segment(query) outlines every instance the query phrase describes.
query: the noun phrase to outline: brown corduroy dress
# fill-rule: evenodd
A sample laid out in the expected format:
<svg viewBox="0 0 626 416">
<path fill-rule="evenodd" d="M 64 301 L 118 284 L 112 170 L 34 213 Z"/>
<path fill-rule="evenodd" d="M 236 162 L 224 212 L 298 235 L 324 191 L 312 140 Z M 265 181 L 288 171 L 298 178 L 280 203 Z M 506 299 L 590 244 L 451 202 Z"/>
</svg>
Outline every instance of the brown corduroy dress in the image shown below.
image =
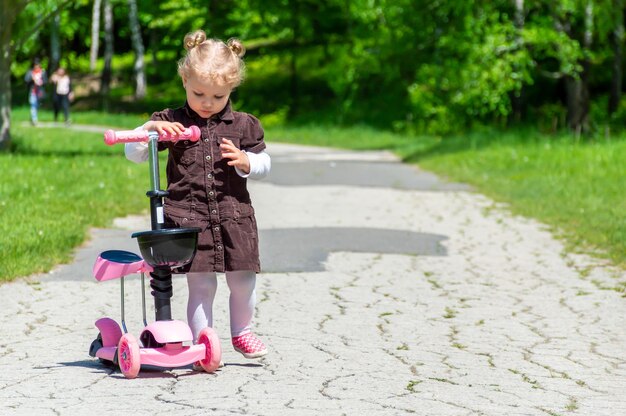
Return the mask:
<svg viewBox="0 0 626 416">
<path fill-rule="evenodd" d="M 260 271 L 257 225 L 246 184 L 247 180 L 238 175 L 234 167 L 226 165 L 229 159 L 222 159 L 219 145 L 222 138 L 228 138 L 241 150 L 258 153 L 265 149 L 264 132 L 257 118 L 246 113 L 232 111 L 230 101 L 223 110 L 209 119 L 202 118 L 186 104 L 182 108 L 164 110 L 153 114 L 151 120 L 179 122 L 186 127 L 197 125 L 201 131 L 201 139 L 197 141 L 159 142 L 159 150 L 168 149 L 167 172 L 167 190 L 169 194 L 164 200 L 165 224 L 167 228 L 188 227 L 198 227 L 202 230 L 199 235 L 197 253 L 191 263 L 173 271 L 177 273 L 198 272 L 219 272 L 243 270 Z"/>
</svg>

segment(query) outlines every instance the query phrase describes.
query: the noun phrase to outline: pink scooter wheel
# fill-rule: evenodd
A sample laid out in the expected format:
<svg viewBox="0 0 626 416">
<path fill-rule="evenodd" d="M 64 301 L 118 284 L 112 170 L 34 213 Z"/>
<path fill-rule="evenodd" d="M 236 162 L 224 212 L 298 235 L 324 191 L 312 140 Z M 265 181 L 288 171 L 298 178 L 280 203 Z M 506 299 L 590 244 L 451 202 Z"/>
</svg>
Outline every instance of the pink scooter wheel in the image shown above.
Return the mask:
<svg viewBox="0 0 626 416">
<path fill-rule="evenodd" d="M 126 378 L 131 379 L 137 377 L 140 369 L 140 350 L 138 342 L 133 335 L 126 333 L 121 338 L 118 344 L 117 352 L 118 356 L 118 363 L 121 371 Z"/>
<path fill-rule="evenodd" d="M 216 333 L 212 328 L 208 327 L 202 329 L 198 337 L 198 344 L 204 344 L 206 348 L 205 358 L 199 363 L 206 372 L 211 373 L 218 369 L 221 361 L 221 346 L 218 335 Z"/>
</svg>

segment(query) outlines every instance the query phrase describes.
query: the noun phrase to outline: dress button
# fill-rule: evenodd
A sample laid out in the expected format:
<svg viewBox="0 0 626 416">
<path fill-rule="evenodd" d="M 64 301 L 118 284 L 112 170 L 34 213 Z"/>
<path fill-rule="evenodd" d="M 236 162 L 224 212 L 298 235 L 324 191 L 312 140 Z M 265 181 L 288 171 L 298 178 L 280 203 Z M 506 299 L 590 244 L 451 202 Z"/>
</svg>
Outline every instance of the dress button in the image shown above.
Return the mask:
<svg viewBox="0 0 626 416">
<path fill-rule="evenodd" d="M 214 208 L 211 212 L 212 214 L 216 214 L 217 212 Z"/>
<path fill-rule="evenodd" d="M 211 190 L 208 194 L 209 196 L 213 196 L 214 194 L 213 190 L 212 192 Z"/>
<path fill-rule="evenodd" d="M 214 229 L 215 231 L 219 231 L 220 227 L 219 229 L 219 226 L 215 226 Z"/>
<path fill-rule="evenodd" d="M 210 161 L 211 160 L 211 156 L 209 155 L 208 155 L 205 157 L 207 161 Z"/>
<path fill-rule="evenodd" d="M 183 222 L 189 221 L 188 220 L 188 218 L 183 218 Z"/>
<path fill-rule="evenodd" d="M 213 175 L 210 173 L 206 176 L 210 179 L 212 179 Z"/>
<path fill-rule="evenodd" d="M 217 248 L 218 250 L 222 250 L 223 247 L 220 245 L 218 245 Z"/>
<path fill-rule="evenodd" d="M 209 142 L 209 139 L 207 138 L 204 139 L 205 142 Z"/>
</svg>

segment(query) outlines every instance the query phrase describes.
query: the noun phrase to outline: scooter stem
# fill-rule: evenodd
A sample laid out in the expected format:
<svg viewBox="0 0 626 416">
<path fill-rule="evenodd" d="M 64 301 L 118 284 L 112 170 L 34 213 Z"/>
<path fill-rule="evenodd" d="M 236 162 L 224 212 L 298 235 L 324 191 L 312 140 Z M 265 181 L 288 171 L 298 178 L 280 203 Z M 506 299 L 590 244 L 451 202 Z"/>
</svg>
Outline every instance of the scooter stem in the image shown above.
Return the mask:
<svg viewBox="0 0 626 416">
<path fill-rule="evenodd" d="M 159 162 L 158 159 L 158 143 L 159 135 L 155 132 L 148 132 L 149 139 L 148 143 L 149 153 L 150 185 L 150 191 L 147 192 L 147 196 L 150 198 L 151 216 L 151 226 L 152 230 L 159 230 L 164 228 L 164 219 L 162 198 L 168 195 L 167 191 L 160 190 Z"/>
<path fill-rule="evenodd" d="M 151 189 L 146 194 L 150 198 L 151 218 L 151 222 L 152 230 L 159 230 L 165 228 L 164 224 L 163 197 L 168 195 L 167 191 L 160 190 L 160 183 L 158 153 L 158 143 L 159 135 L 155 132 L 149 132 L 149 143 L 148 141 L 149 153 L 150 183 Z M 155 313 L 157 321 L 166 320 L 171 320 L 171 310 L 170 299 L 173 295 L 172 284 L 172 275 L 170 267 L 157 267 L 150 273 L 151 279 L 150 284 L 155 303 Z"/>
</svg>

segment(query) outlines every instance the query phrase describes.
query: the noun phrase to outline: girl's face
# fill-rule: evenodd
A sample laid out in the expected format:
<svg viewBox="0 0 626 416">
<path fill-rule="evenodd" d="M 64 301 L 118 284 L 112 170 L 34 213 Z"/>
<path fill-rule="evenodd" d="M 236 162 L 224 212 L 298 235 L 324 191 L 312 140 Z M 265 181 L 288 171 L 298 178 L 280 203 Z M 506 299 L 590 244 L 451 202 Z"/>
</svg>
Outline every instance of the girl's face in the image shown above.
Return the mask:
<svg viewBox="0 0 626 416">
<path fill-rule="evenodd" d="M 215 83 L 209 80 L 203 80 L 191 75 L 188 79 L 183 79 L 183 85 L 186 91 L 186 96 L 189 106 L 199 115 L 203 118 L 208 118 L 222 111 L 228 102 L 229 97 L 232 90 L 229 86 L 223 86 Z"/>
</svg>

